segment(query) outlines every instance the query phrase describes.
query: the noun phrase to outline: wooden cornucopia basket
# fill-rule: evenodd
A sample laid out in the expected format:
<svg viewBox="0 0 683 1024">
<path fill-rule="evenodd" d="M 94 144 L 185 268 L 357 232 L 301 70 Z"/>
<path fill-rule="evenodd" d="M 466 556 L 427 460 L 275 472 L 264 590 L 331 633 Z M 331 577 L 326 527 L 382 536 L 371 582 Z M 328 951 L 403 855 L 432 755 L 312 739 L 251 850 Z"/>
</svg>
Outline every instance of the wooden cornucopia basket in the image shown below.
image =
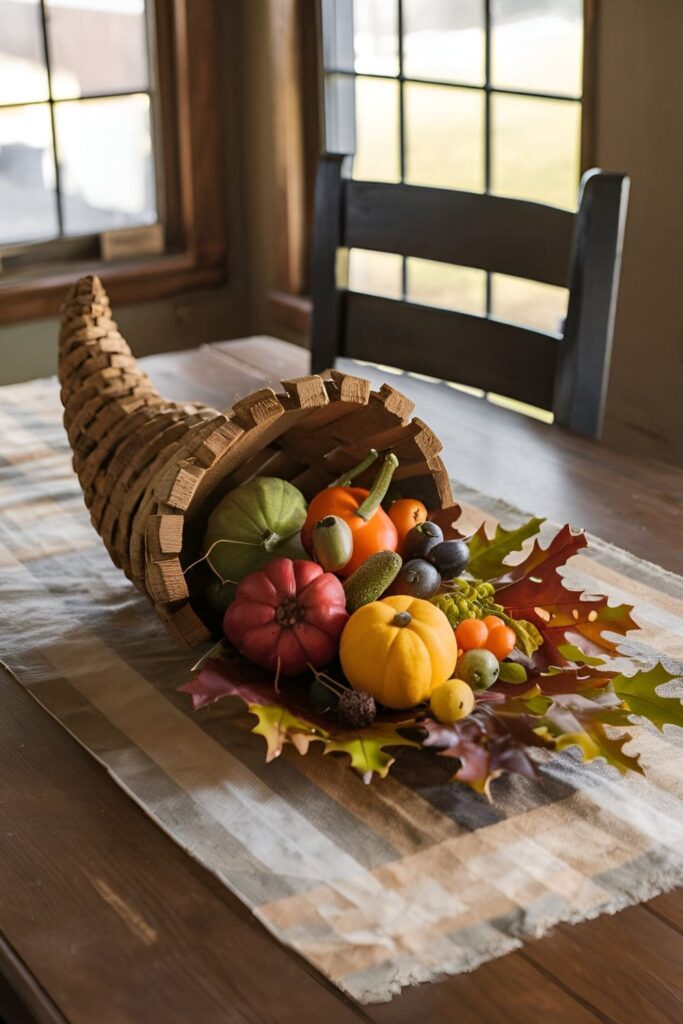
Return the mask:
<svg viewBox="0 0 683 1024">
<path fill-rule="evenodd" d="M 109 300 L 99 278 L 89 275 L 72 286 L 63 305 L 59 347 L 59 373 L 66 431 L 74 453 L 73 460 L 93 522 L 113 560 L 152 602 L 171 635 L 183 646 L 193 646 L 210 638 L 211 632 L 192 604 L 184 570 L 198 557 L 208 514 L 219 499 L 234 487 L 260 473 L 287 478 L 308 498 L 363 458 L 370 447 L 394 451 L 400 461 L 393 484 L 394 492 L 421 498 L 429 507 L 445 507 L 452 502 L 449 480 L 439 455 L 441 443 L 419 418 L 410 418 L 414 403 L 386 384 L 374 392 L 368 380 L 334 371 L 281 382 L 282 392 L 265 387 L 239 400 L 224 413 L 198 403 L 178 404 L 162 397 L 136 361 L 112 317 Z M 359 476 L 360 487 L 370 481 Z"/>
</svg>

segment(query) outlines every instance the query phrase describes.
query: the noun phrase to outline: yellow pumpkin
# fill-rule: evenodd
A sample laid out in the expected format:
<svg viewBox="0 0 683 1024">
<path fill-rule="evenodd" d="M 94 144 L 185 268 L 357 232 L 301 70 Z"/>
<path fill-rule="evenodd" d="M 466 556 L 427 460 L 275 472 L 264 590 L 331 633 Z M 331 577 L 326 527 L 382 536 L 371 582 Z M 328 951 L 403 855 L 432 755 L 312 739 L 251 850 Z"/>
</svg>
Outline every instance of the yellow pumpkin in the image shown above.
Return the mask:
<svg viewBox="0 0 683 1024">
<path fill-rule="evenodd" d="M 345 676 L 354 689 L 368 691 L 378 702 L 395 709 L 406 709 L 428 700 L 433 689 L 450 677 L 456 664 L 457 648 L 454 632 L 443 612 L 428 601 L 398 594 L 361 607 L 350 617 L 341 635 L 339 655 Z"/>
</svg>

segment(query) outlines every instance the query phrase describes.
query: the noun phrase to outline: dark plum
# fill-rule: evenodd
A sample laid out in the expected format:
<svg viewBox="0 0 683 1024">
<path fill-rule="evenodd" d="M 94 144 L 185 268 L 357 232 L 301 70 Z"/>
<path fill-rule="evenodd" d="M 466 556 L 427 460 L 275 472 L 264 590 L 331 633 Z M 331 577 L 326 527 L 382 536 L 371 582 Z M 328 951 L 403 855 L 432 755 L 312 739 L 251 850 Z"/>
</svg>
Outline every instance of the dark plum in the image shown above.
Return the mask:
<svg viewBox="0 0 683 1024">
<path fill-rule="evenodd" d="M 425 558 L 431 549 L 443 541 L 443 533 L 438 524 L 426 520 L 409 530 L 404 539 L 401 551 L 404 561 L 416 558 Z"/>
<path fill-rule="evenodd" d="M 428 560 L 417 558 L 404 563 L 391 588 L 391 593 L 427 600 L 436 594 L 441 584 L 441 577 L 437 569 Z"/>
<path fill-rule="evenodd" d="M 460 576 L 468 563 L 470 554 L 468 546 L 463 540 L 450 540 L 437 544 L 430 548 L 427 556 L 437 569 L 444 579 L 450 580 Z"/>
</svg>

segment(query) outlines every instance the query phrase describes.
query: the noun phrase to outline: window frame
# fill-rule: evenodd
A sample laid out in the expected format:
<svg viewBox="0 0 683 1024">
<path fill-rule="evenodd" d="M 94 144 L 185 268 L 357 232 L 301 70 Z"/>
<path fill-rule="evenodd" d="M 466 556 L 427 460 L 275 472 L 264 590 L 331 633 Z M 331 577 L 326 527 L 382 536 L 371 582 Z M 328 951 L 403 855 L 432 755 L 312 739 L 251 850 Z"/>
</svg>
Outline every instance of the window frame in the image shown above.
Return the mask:
<svg viewBox="0 0 683 1024">
<path fill-rule="evenodd" d="M 0 325 L 57 314 L 67 288 L 80 273 L 101 273 L 113 302 L 132 303 L 167 297 L 182 291 L 218 285 L 226 279 L 226 245 L 224 211 L 222 142 L 223 130 L 218 73 L 217 0 L 153 0 L 152 21 L 155 30 L 150 44 L 151 88 L 157 91 L 155 116 L 152 120 L 156 160 L 157 202 L 165 237 L 164 251 L 157 255 L 110 261 L 100 258 L 98 236 L 66 237 L 24 248 L 27 266 L 0 274 Z"/>
<path fill-rule="evenodd" d="M 341 125 L 336 143 L 323 123 L 323 112 L 325 108 L 324 79 L 329 70 L 329 55 L 324 60 L 323 19 L 336 20 L 342 48 L 349 46 L 348 32 L 344 32 L 344 21 L 353 7 L 353 0 L 315 0 L 315 12 L 302 9 L 312 5 L 304 3 L 297 13 L 301 21 L 315 19 L 317 36 L 315 46 L 283 45 L 281 32 L 283 12 L 294 18 L 295 0 L 271 0 L 271 7 L 279 11 L 277 17 L 273 14 L 273 61 L 285 66 L 274 82 L 273 98 L 276 118 L 282 117 L 284 85 L 290 102 L 298 102 L 302 123 L 315 124 L 318 132 L 315 162 L 322 151 L 347 152 L 349 144 L 348 126 Z M 599 0 L 583 0 L 583 55 L 580 139 L 580 174 L 593 165 L 595 151 L 595 85 Z M 291 275 L 281 260 L 275 270 L 275 290 L 270 293 L 270 310 L 274 322 L 304 334 L 309 326 L 311 303 L 308 297 L 308 274 Z M 306 237 L 305 224 L 311 232 L 315 175 L 309 172 L 303 201 L 279 215 L 278 223 L 283 248 L 292 251 L 298 238 Z M 297 189 L 301 190 L 302 179 L 295 163 L 280 160 L 277 165 L 278 190 L 281 195 L 291 192 L 298 175 Z M 524 94 L 524 90 L 491 89 L 487 67 L 487 88 L 471 86 L 485 92 L 487 105 L 492 91 L 513 94 Z M 303 72 L 309 84 L 307 92 L 301 89 L 302 72 L 296 70 L 297 60 L 304 63 Z M 401 92 L 404 76 L 360 75 L 401 82 Z M 309 258 L 310 244 L 306 249 L 299 248 L 300 258 Z M 576 97 L 547 95 L 575 103 Z M 447 86 L 454 84 L 440 81 L 436 84 Z M 405 156 L 401 145 L 401 164 Z"/>
</svg>

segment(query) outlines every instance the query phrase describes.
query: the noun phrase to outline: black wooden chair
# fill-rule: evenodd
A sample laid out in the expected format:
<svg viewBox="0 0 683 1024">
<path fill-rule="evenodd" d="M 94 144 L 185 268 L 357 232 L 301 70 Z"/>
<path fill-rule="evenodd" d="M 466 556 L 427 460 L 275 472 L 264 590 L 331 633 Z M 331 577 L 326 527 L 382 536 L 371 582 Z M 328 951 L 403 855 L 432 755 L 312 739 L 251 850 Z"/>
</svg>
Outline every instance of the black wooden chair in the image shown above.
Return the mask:
<svg viewBox="0 0 683 1024">
<path fill-rule="evenodd" d="M 376 362 L 491 391 L 554 412 L 555 422 L 593 438 L 600 436 L 608 375 L 629 183 L 627 175 L 590 169 L 582 178 L 577 214 L 537 203 L 458 191 L 351 180 L 343 175 L 344 156 L 323 156 L 317 174 L 311 287 L 313 303 L 311 340 L 313 372 L 321 372 L 342 356 Z M 348 291 L 336 281 L 337 250 L 354 247 L 463 265 L 569 288 L 568 310 L 562 334 L 551 334 L 493 319 Z"/>
</svg>

